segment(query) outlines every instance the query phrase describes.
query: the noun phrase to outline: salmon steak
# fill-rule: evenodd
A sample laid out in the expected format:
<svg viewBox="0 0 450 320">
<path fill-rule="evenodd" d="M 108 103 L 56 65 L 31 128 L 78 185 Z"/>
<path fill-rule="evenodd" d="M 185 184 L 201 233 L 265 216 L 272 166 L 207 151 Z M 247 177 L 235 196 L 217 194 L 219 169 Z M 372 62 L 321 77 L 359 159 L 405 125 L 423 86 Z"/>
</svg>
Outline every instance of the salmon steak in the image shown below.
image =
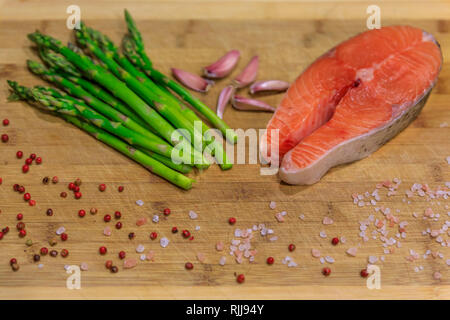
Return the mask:
<svg viewBox="0 0 450 320">
<path fill-rule="evenodd" d="M 364 158 L 371 154 L 409 125 L 420 112 L 437 80 L 442 63 L 442 56 L 439 44 L 432 35 L 420 29 L 408 26 L 390 26 L 364 32 L 338 45 L 316 60 L 292 83 L 267 126 L 267 130 L 261 139 L 260 148 L 262 158 L 267 162 L 280 163 L 279 174 L 283 181 L 290 184 L 315 184 L 332 167 Z M 277 130 L 277 135 L 273 135 L 273 130 Z"/>
</svg>

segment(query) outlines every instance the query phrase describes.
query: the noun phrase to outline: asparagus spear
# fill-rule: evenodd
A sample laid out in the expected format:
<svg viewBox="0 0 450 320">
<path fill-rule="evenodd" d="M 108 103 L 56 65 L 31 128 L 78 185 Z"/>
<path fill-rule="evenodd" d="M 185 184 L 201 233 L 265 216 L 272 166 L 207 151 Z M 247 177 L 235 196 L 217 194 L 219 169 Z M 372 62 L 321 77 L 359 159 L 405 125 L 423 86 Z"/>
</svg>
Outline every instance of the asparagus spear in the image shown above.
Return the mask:
<svg viewBox="0 0 450 320">
<path fill-rule="evenodd" d="M 123 123 L 124 125 L 140 134 L 145 136 L 159 143 L 166 144 L 168 143 L 153 133 L 147 130 L 130 118 L 121 113 L 115 109 L 104 103 L 77 85 L 57 74 L 47 69 L 41 64 L 34 61 L 28 60 L 27 63 L 29 70 L 33 73 L 40 76 L 44 79 L 59 86 L 69 93 L 83 100 L 102 114 L 115 121 Z"/>
<path fill-rule="evenodd" d="M 166 85 L 174 91 L 184 100 L 193 106 L 211 122 L 213 126 L 220 130 L 225 137 L 226 135 L 226 131 L 231 128 L 200 100 L 194 97 L 186 90 L 177 83 L 152 67 L 150 60 L 146 54 L 144 49 L 144 45 L 139 31 L 133 19 L 127 10 L 125 10 L 125 17 L 128 29 L 133 40 L 136 52 L 139 54 L 140 58 L 138 62 L 142 70 L 149 76 L 157 82 Z M 229 137 L 232 143 L 237 143 L 237 135 L 232 131 L 229 132 Z"/>
<path fill-rule="evenodd" d="M 174 163 L 171 159 L 163 156 L 152 151 L 142 148 L 137 148 L 143 152 L 162 163 L 171 168 L 182 173 L 188 173 L 192 171 L 192 166 L 184 164 L 178 164 Z M 68 99 L 78 102 L 76 99 L 53 88 L 40 86 L 34 87 L 40 90 L 39 91 L 46 95 L 50 95 L 57 98 Z M 34 98 L 30 93 L 29 95 L 34 99 Z M 57 112 L 56 107 L 54 112 Z"/>
<path fill-rule="evenodd" d="M 193 180 L 167 167 L 159 161 L 155 160 L 154 156 L 158 156 L 161 161 L 164 157 L 155 154 L 151 157 L 152 152 L 146 151 L 141 151 L 132 147 L 114 136 L 109 134 L 103 130 L 77 118 L 71 110 L 66 110 L 67 113 L 60 113 L 58 114 L 69 122 L 92 135 L 98 140 L 101 141 L 119 151 L 142 165 L 152 172 L 162 177 L 180 187 L 187 190 L 191 188 Z M 8 81 L 8 83 L 13 90 L 13 92 L 8 100 L 16 100 L 18 99 L 25 100 L 35 105 L 37 101 L 29 89 L 18 85 L 16 82 Z M 40 108 L 54 112 L 58 109 L 49 104 L 45 105 L 40 104 Z M 181 170 L 187 170 L 187 168 L 181 167 Z"/>
<path fill-rule="evenodd" d="M 75 111 L 70 113 L 83 118 L 94 124 L 94 125 L 120 137 L 130 144 L 142 147 L 169 158 L 174 158 L 179 162 L 190 163 L 194 162 L 190 155 L 177 157 L 176 154 L 172 154 L 173 148 L 167 144 L 161 144 L 151 140 L 127 128 L 121 124 L 116 122 L 112 122 L 83 103 L 70 99 L 57 99 L 51 96 L 45 95 L 38 89 L 33 89 L 31 92 L 35 99 L 45 105 L 49 105 L 58 109 L 62 109 L 66 114 L 68 110 L 73 110 Z"/>
<path fill-rule="evenodd" d="M 166 96 L 174 101 L 176 105 L 184 116 L 193 123 L 197 121 L 201 122 L 202 128 L 202 134 L 206 132 L 210 129 L 192 110 L 187 107 L 176 98 L 172 94 L 163 84 L 157 84 L 158 89 Z M 220 166 L 223 170 L 227 170 L 232 168 L 232 163 L 228 161 L 223 145 L 210 135 L 206 135 L 205 139 L 212 141 L 209 146 L 212 150 L 218 152 L 212 152 L 216 158 Z M 137 66 L 139 69 L 142 64 L 136 61 L 141 59 L 140 57 L 135 50 L 136 49 L 132 42 L 133 41 L 130 37 L 126 35 L 123 39 L 122 43 L 125 51 L 131 63 Z M 147 78 L 147 74 L 140 74 L 139 77 L 142 78 Z M 214 146 L 218 146 L 217 148 Z"/>
<path fill-rule="evenodd" d="M 164 178 L 174 184 L 186 190 L 191 189 L 193 180 L 167 167 L 160 162 L 149 156 L 143 152 L 132 147 L 114 136 L 109 134 L 101 129 L 79 119 L 70 112 L 70 110 L 67 110 L 68 114 L 59 113 L 58 115 L 62 117 L 71 123 L 95 137 L 97 140 L 101 141 L 117 150 L 145 167 L 152 172 Z M 17 83 L 12 81 L 8 81 L 13 91 L 8 100 L 25 100 L 34 105 L 36 105 L 36 100 L 32 94 L 30 89 L 17 85 Z M 56 111 L 55 107 L 44 105 L 40 105 L 40 107 L 52 111 Z"/>
<path fill-rule="evenodd" d="M 107 65 L 110 71 L 118 78 L 125 82 L 129 87 L 150 105 L 153 107 L 176 127 L 188 130 L 189 134 L 185 137 L 192 142 L 195 147 L 204 145 L 201 134 L 195 134 L 195 130 L 193 124 L 189 121 L 176 109 L 172 107 L 159 95 L 141 83 L 142 80 L 136 78 L 130 73 L 119 65 L 115 60 L 130 62 L 126 58 L 120 59 L 116 50 L 114 51 L 112 42 L 98 32 L 94 32 L 91 28 L 89 31 L 84 24 L 81 24 L 80 29 L 75 31 L 79 43 Z M 107 46 L 103 46 L 104 52 L 99 46 L 98 40 L 100 37 L 108 43 L 109 52 L 105 50 Z M 92 36 L 93 32 L 96 36 L 95 40 Z M 134 68 L 130 63 L 128 67 Z"/>
<path fill-rule="evenodd" d="M 89 58 L 78 54 L 63 45 L 60 41 L 37 31 L 28 35 L 30 40 L 41 46 L 51 49 L 58 53 L 62 54 L 67 60 L 75 65 L 82 71 L 84 75 L 92 79 L 106 88 L 118 98 L 124 101 L 150 125 L 154 129 L 161 134 L 162 137 L 174 145 L 179 141 L 172 141 L 172 134 L 176 131 L 170 124 L 131 90 L 127 86 L 127 85 L 105 70 L 91 62 Z"/>
</svg>

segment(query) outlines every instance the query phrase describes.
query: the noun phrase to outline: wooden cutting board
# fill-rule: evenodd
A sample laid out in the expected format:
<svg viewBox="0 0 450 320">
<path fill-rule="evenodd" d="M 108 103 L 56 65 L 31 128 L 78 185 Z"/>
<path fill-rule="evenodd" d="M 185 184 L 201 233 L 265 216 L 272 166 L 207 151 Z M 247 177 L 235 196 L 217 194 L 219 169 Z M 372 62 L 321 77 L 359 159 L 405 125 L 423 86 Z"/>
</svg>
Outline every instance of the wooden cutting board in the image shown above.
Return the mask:
<svg viewBox="0 0 450 320">
<path fill-rule="evenodd" d="M 26 298 L 146 298 L 158 299 L 221 298 L 293 299 L 298 298 L 450 298 L 449 273 L 445 260 L 450 258 L 450 251 L 423 234 L 423 230 L 439 225 L 412 216 L 413 212 L 421 213 L 428 207 L 441 214 L 440 225 L 446 220 L 449 200 L 427 202 L 424 198 L 414 197 L 409 204 L 403 201 L 405 192 L 414 182 L 427 183 L 434 188 L 450 180 L 450 167 L 446 160 L 450 153 L 450 117 L 450 45 L 448 5 L 438 0 L 432 6 L 421 0 L 414 9 L 403 1 L 382 5 L 382 24 L 411 24 L 433 33 L 442 46 L 444 64 L 436 87 L 420 116 L 402 133 L 367 159 L 333 169 L 318 183 L 312 186 L 291 186 L 281 183 L 276 176 L 260 176 L 259 165 L 235 165 L 232 170 L 223 172 L 216 165 L 206 171 L 191 174 L 197 181 L 193 189 L 187 192 L 178 189 L 67 123 L 38 111 L 24 103 L 7 103 L 8 90 L 5 79 L 16 80 L 25 85 L 43 84 L 26 70 L 25 59 L 38 59 L 25 34 L 38 29 L 65 41 L 74 39 L 65 26 L 65 9 L 69 3 L 2 1 L 0 21 L 0 120 L 8 117 L 12 123 L 7 127 L 0 126 L 0 133 L 9 133 L 10 142 L 0 145 L 0 177 L 4 178 L 0 190 L 0 227 L 9 226 L 11 231 L 0 243 L 0 297 L 9 299 Z M 365 2 L 315 4 L 291 2 L 233 2 L 225 6 L 216 1 L 127 3 L 101 1 L 94 4 L 82 1 L 81 6 L 86 23 L 106 33 L 115 41 L 119 41 L 126 30 L 121 13 L 126 5 L 137 18 L 148 52 L 158 69 L 168 73 L 171 66 L 197 72 L 230 49 L 240 49 L 242 54 L 238 70 L 255 54 L 260 56 L 259 79 L 278 79 L 293 81 L 304 68 L 330 47 L 365 29 Z M 379 204 L 394 210 L 401 221 L 408 221 L 407 236 L 394 254 L 385 255 L 379 239 L 362 243 L 359 233 L 359 222 L 372 214 L 381 217 L 372 207 L 359 208 L 353 204 L 351 194 L 372 191 L 378 182 L 394 178 L 402 179 L 398 195 L 387 197 L 384 190 Z M 258 252 L 254 263 L 237 264 L 227 250 L 236 228 L 249 228 L 262 223 L 275 231 L 277 242 L 256 234 L 251 244 Z M 234 128 L 264 128 L 271 115 L 267 113 L 241 112 L 228 108 L 223 119 Z M 42 269 L 31 257 L 54 236 L 60 225 L 67 229 L 70 240 L 56 244 L 56 250 L 67 248 L 71 254 L 66 258 L 41 257 Z M 369 255 L 385 257 L 385 262 L 377 263 L 381 270 L 381 290 L 369 290 L 358 272 L 366 266 Z M 124 270 L 116 254 L 123 249 L 129 257 L 140 258 L 135 249 L 139 243 L 155 253 L 155 262 L 139 262 L 136 268 Z M 85 261 L 90 269 L 81 273 L 81 290 L 67 290 L 64 265 L 77 265 Z M 103 214 L 122 211 L 123 229 L 114 230 L 110 237 L 103 236 Z M 29 173 L 21 174 L 22 160 L 16 160 L 16 150 L 43 156 L 43 165 L 32 165 Z M 334 258 L 330 277 L 321 276 L 322 264 L 310 254 L 313 247 Z M 82 199 L 60 198 L 59 194 L 76 178 L 82 178 Z M 413 263 L 406 261 L 410 248 L 422 255 L 428 250 L 443 252 L 445 259 L 420 259 Z M 167 219 L 137 227 L 136 218 L 160 214 L 168 206 L 173 212 Z M 37 202 L 36 207 L 29 207 L 12 188 L 13 183 L 23 184 Z M 199 95 L 209 106 L 214 107 L 219 92 L 228 83 L 228 79 L 219 81 L 207 95 Z M 19 238 L 15 229 L 18 212 L 23 213 L 28 236 L 24 239 Z M 164 249 L 148 236 L 153 230 L 170 239 L 170 245 Z M 170 231 L 173 226 L 191 230 L 195 238 L 192 242 Z M 88 209 L 98 207 L 99 214 L 81 219 L 76 215 L 79 209 Z M 103 267 L 106 259 L 111 259 L 121 268 L 118 274 L 112 274 Z M 41 181 L 44 176 L 59 176 L 60 184 L 44 186 Z M 298 263 L 298 267 L 289 268 L 281 262 L 288 254 Z M 347 243 L 332 247 L 330 241 L 333 236 L 346 237 Z M 19 260 L 20 270 L 13 273 L 8 262 L 13 256 Z M 282 95 L 261 97 L 265 101 L 276 106 Z M 344 251 L 353 246 L 360 247 L 356 257 L 349 257 Z M 285 222 L 278 223 L 273 214 L 287 211 Z M 238 286 L 234 275 L 245 273 L 246 283 Z M 216 241 L 223 241 L 227 246 L 223 252 L 215 251 Z M 103 244 L 110 250 L 106 256 L 99 256 L 98 249 Z M 334 225 L 322 226 L 324 216 L 332 217 Z M 187 214 L 191 209 L 198 213 L 198 220 L 191 220 Z M 194 270 L 186 271 L 184 265 L 188 260 L 195 264 Z M 238 221 L 233 228 L 226 222 L 232 215 Z M 270 267 L 264 262 L 269 255 L 277 261 Z M 205 263 L 197 262 L 197 252 L 206 255 Z M 220 266 L 218 262 L 222 255 L 227 257 L 226 266 Z M 97 191 L 100 182 L 108 186 L 104 193 Z M 288 252 L 287 247 L 291 242 L 297 246 L 295 252 Z M 432 279 L 437 270 L 443 275 L 441 281 Z M 128 232 L 135 232 L 138 237 L 130 242 Z M 277 202 L 276 210 L 269 209 L 269 201 Z M 55 213 L 51 218 L 44 213 L 51 207 Z M 119 185 L 126 186 L 123 194 L 116 191 Z M 141 207 L 134 204 L 139 198 L 146 203 Z M 329 235 L 325 240 L 318 235 L 323 230 Z M 32 247 L 25 246 L 25 239 L 32 239 Z"/>
</svg>

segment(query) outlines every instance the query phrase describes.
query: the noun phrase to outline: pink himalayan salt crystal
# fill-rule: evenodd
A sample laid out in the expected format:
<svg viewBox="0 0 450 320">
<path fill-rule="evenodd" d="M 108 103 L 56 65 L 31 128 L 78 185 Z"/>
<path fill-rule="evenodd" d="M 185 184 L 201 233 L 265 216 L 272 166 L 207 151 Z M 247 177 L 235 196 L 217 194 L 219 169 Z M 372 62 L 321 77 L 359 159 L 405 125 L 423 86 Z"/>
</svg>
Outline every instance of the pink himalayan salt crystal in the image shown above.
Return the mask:
<svg viewBox="0 0 450 320">
<path fill-rule="evenodd" d="M 204 263 L 206 259 L 205 255 L 204 254 L 199 252 L 198 254 L 197 252 L 197 258 L 199 262 Z"/>
<path fill-rule="evenodd" d="M 424 215 L 427 217 L 431 217 L 433 216 L 433 212 L 432 208 L 427 208 L 426 210 L 425 208 Z"/>
<path fill-rule="evenodd" d="M 88 269 L 88 264 L 85 262 L 84 262 L 80 264 L 80 269 L 83 271 L 87 271 Z"/>
<path fill-rule="evenodd" d="M 128 259 L 126 259 L 124 260 L 124 264 L 123 264 L 125 269 L 134 268 L 137 264 L 137 260 L 132 258 Z"/>
<path fill-rule="evenodd" d="M 357 249 L 356 247 L 352 247 L 350 248 L 345 252 L 349 255 L 354 257 L 354 255 L 355 257 L 357 253 Z"/>
<path fill-rule="evenodd" d="M 277 213 L 276 215 L 275 213 L 275 216 L 278 222 L 284 222 L 284 218 L 282 214 L 281 213 Z"/>
<path fill-rule="evenodd" d="M 150 250 L 148 253 L 147 252 L 146 259 L 153 262 L 154 260 L 154 251 Z"/>
<path fill-rule="evenodd" d="M 112 232 L 110 227 L 108 226 L 104 228 L 103 233 L 105 236 L 110 236 Z"/>
<path fill-rule="evenodd" d="M 325 216 L 327 217 L 324 217 L 322 223 L 325 225 L 329 225 L 333 224 L 334 221 L 329 217 Z"/>
<path fill-rule="evenodd" d="M 312 256 L 316 258 L 319 258 L 321 256 L 321 252 L 317 249 L 312 249 L 311 252 Z"/>
<path fill-rule="evenodd" d="M 219 263 L 221 266 L 225 265 L 226 261 L 226 257 L 222 256 L 219 261 Z"/>
<path fill-rule="evenodd" d="M 218 251 L 222 251 L 224 248 L 224 243 L 221 241 L 220 241 L 216 243 L 216 250 Z"/>
<path fill-rule="evenodd" d="M 136 225 L 138 226 L 141 226 L 147 223 L 147 219 L 146 217 L 142 217 L 140 218 L 136 221 Z"/>
<path fill-rule="evenodd" d="M 442 278 L 442 274 L 440 272 L 436 271 L 433 275 L 433 278 L 436 280 L 440 280 Z"/>
</svg>

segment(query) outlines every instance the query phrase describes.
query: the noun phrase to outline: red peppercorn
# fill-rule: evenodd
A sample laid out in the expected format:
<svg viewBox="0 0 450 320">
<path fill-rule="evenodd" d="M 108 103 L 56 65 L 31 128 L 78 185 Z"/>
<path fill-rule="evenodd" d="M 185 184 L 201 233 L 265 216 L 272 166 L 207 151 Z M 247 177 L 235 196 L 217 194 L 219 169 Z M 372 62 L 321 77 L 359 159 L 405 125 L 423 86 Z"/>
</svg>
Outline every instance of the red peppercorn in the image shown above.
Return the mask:
<svg viewBox="0 0 450 320">
<path fill-rule="evenodd" d="M 118 188 L 118 192 L 123 192 L 124 190 L 124 186 L 119 186 Z"/>
<path fill-rule="evenodd" d="M 107 248 L 103 246 L 102 245 L 99 249 L 99 253 L 103 255 L 107 253 Z"/>
<path fill-rule="evenodd" d="M 339 242 L 339 238 L 335 237 L 334 237 L 331 242 L 333 245 L 337 245 Z"/>
<path fill-rule="evenodd" d="M 1 230 L 3 233 L 3 234 L 7 234 L 9 231 L 9 227 L 6 227 Z"/>
<path fill-rule="evenodd" d="M 171 212 L 172 211 L 168 208 L 166 208 L 163 210 L 163 213 L 165 216 L 169 216 Z"/>
<path fill-rule="evenodd" d="M 15 191 L 19 191 L 18 190 L 20 186 L 18 184 L 14 184 L 13 186 L 13 190 Z"/>
<path fill-rule="evenodd" d="M 0 176 L 0 186 L 2 184 L 3 180 Z"/>
<path fill-rule="evenodd" d="M 172 231 L 171 229 L 172 233 L 177 233 L 178 231 L 177 227 L 172 227 Z"/>
<path fill-rule="evenodd" d="M 29 170 L 29 166 L 25 164 L 25 165 L 22 166 L 22 171 L 23 173 L 27 173 Z"/>
<path fill-rule="evenodd" d="M 20 159 L 23 157 L 23 152 L 21 151 L 17 151 L 16 156 L 19 160 Z"/>
<path fill-rule="evenodd" d="M 120 259 L 124 259 L 126 255 L 127 254 L 123 251 L 120 251 L 118 255 Z"/>
<path fill-rule="evenodd" d="M 28 157 L 25 161 L 26 166 L 27 165 L 31 165 L 33 161 L 33 159 L 29 158 Z"/>
<path fill-rule="evenodd" d="M 80 191 L 80 187 L 75 185 L 73 191 L 75 192 L 79 192 Z"/>
<path fill-rule="evenodd" d="M 17 264 L 17 259 L 15 258 L 11 258 L 10 261 L 10 265 L 15 264 Z"/>
<path fill-rule="evenodd" d="M 106 185 L 104 184 L 100 184 L 99 187 L 99 191 L 104 192 L 106 189 Z"/>
<path fill-rule="evenodd" d="M 327 267 L 326 267 L 322 269 L 322 273 L 325 277 L 326 276 L 330 275 L 331 271 L 331 269 Z"/>
<path fill-rule="evenodd" d="M 129 232 L 128 238 L 131 240 L 135 238 L 135 233 L 131 232 L 130 234 Z"/>
<path fill-rule="evenodd" d="M 121 229 L 122 228 L 122 224 L 119 220 L 119 222 L 117 222 L 115 226 L 117 230 L 118 229 Z"/>
<path fill-rule="evenodd" d="M 244 274 L 239 274 L 236 279 L 238 283 L 243 283 L 245 281 L 245 277 Z"/>
<path fill-rule="evenodd" d="M 19 186 L 17 191 L 22 194 L 23 193 L 25 192 L 25 188 L 23 186 Z"/>
<path fill-rule="evenodd" d="M 47 216 L 53 216 L 53 211 L 50 207 L 49 210 L 48 208 L 46 212 Z"/>
<path fill-rule="evenodd" d="M 105 263 L 105 267 L 108 269 L 110 269 L 112 265 L 113 262 L 111 260 L 107 260 Z"/>
<path fill-rule="evenodd" d="M 69 254 L 68 250 L 66 249 L 62 249 L 60 253 L 63 258 L 67 257 Z"/>
<path fill-rule="evenodd" d="M 19 214 L 18 213 L 16 217 L 17 219 L 18 220 L 22 220 L 23 219 L 23 215 L 24 214 L 20 213 Z"/>
<path fill-rule="evenodd" d="M 49 250 L 45 247 L 42 247 L 40 250 L 41 255 L 47 255 L 48 251 Z"/>
<path fill-rule="evenodd" d="M 3 121 L 3 125 L 6 126 L 8 126 L 10 123 L 9 119 L 4 119 Z"/>
<path fill-rule="evenodd" d="M 74 197 L 75 195 L 75 199 L 80 199 L 82 196 L 81 192 L 75 192 Z"/>
<path fill-rule="evenodd" d="M 294 244 L 290 244 L 289 243 L 288 250 L 292 252 L 293 251 L 297 248 L 296 247 Z"/>
<path fill-rule="evenodd" d="M 108 214 L 107 213 L 104 217 L 104 221 L 107 222 L 109 222 L 111 220 L 111 216 Z"/>
<path fill-rule="evenodd" d="M 0 240 L 4 237 L 4 233 L 2 232 L 0 232 Z"/>
<path fill-rule="evenodd" d="M 60 236 L 62 241 L 66 241 L 68 239 L 68 235 L 66 233 L 62 233 Z"/>
<path fill-rule="evenodd" d="M 157 237 L 157 233 L 155 232 L 151 232 L 150 237 L 151 240 L 155 240 Z"/>
<path fill-rule="evenodd" d="M 74 190 L 75 184 L 72 182 L 71 181 L 68 185 L 68 189 L 70 190 Z"/>
<path fill-rule="evenodd" d="M 36 164 L 41 164 L 42 162 L 42 158 L 41 157 L 37 157 L 35 161 L 36 161 Z"/>
<path fill-rule="evenodd" d="M 267 264 L 272 265 L 274 262 L 274 258 L 272 257 L 268 257 L 267 260 Z"/>
<path fill-rule="evenodd" d="M 111 266 L 110 271 L 113 273 L 117 273 L 118 271 L 118 267 L 116 266 Z"/>
<path fill-rule="evenodd" d="M 192 263 L 190 262 L 186 262 L 185 264 L 185 268 L 188 270 L 192 270 L 194 267 Z"/>
<path fill-rule="evenodd" d="M 362 269 L 360 273 L 361 277 L 365 278 L 368 277 L 369 273 L 368 273 L 367 269 Z"/>
<path fill-rule="evenodd" d="M 36 202 L 35 200 L 31 199 L 29 201 L 29 206 L 35 206 Z"/>
<path fill-rule="evenodd" d="M 79 218 L 80 217 L 84 217 L 86 215 L 86 211 L 82 209 L 78 211 Z"/>
<path fill-rule="evenodd" d="M 115 211 L 114 215 L 116 219 L 120 219 L 121 217 L 121 212 L 119 211 Z"/>
<path fill-rule="evenodd" d="M 67 193 L 65 192 L 61 192 L 60 195 L 60 197 L 65 198 L 67 197 Z"/>
<path fill-rule="evenodd" d="M 2 142 L 4 143 L 8 142 L 9 138 L 10 137 L 6 134 L 2 134 L 1 137 Z"/>
<path fill-rule="evenodd" d="M 187 230 L 183 230 L 182 233 L 183 237 L 186 238 L 190 237 L 190 232 Z"/>
<path fill-rule="evenodd" d="M 31 197 L 30 193 L 25 193 L 23 197 L 25 201 L 27 201 L 31 199 Z"/>
<path fill-rule="evenodd" d="M 36 158 L 36 154 L 32 153 L 32 155 L 31 153 L 29 158 L 33 160 L 37 159 Z"/>
<path fill-rule="evenodd" d="M 54 176 L 52 179 L 52 183 L 54 184 L 58 183 L 59 179 L 57 176 Z"/>
<path fill-rule="evenodd" d="M 81 179 L 77 178 L 74 182 L 74 183 L 76 186 L 80 186 L 82 183 Z"/>
<path fill-rule="evenodd" d="M 26 231 L 27 230 L 23 229 L 19 231 L 19 236 L 21 237 L 25 237 L 26 235 Z"/>
<path fill-rule="evenodd" d="M 18 222 L 16 226 L 17 230 L 21 230 L 25 228 L 25 223 L 21 222 Z"/>
<path fill-rule="evenodd" d="M 232 217 L 230 217 L 228 221 L 230 225 L 234 225 L 236 222 L 236 218 Z"/>
</svg>

